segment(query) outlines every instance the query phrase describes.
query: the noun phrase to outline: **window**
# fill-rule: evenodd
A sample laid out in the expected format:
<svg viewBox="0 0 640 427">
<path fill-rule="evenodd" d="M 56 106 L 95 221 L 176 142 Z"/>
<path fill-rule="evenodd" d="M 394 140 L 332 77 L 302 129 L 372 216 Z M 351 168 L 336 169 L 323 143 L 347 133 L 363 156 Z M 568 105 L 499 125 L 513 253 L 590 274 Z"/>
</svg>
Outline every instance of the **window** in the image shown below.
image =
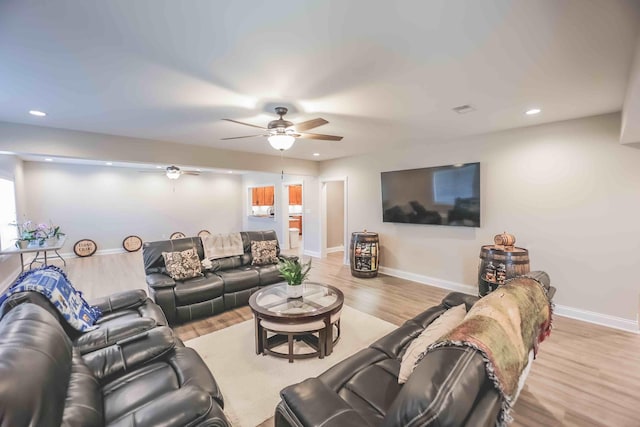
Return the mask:
<svg viewBox="0 0 640 427">
<path fill-rule="evenodd" d="M 16 212 L 15 185 L 13 181 L 6 179 L 0 178 L 0 248 L 5 249 L 13 245 L 14 241 L 17 237 L 17 228 L 15 225 L 17 217 Z"/>
</svg>

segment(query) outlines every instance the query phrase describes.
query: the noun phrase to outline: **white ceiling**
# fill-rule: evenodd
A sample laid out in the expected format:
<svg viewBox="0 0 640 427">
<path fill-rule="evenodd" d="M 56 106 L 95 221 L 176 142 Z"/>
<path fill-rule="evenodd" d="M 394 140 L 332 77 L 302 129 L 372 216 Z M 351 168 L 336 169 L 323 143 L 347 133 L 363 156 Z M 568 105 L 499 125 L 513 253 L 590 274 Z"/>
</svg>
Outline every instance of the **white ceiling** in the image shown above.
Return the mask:
<svg viewBox="0 0 640 427">
<path fill-rule="evenodd" d="M 275 117 L 269 108 L 282 104 L 296 110 L 286 118 L 295 122 L 321 116 L 331 123 L 312 131 L 345 136 L 342 142 L 299 140 L 287 156 L 319 160 L 367 152 L 392 145 L 425 144 L 459 136 L 617 111 L 622 107 L 640 21 L 640 2 L 619 0 L 508 0 L 333 1 L 262 1 L 60 0 L 52 1 L 0 0 L 0 120 L 273 154 L 273 150 L 262 138 L 222 141 L 218 138 L 254 134 L 252 128 L 224 122 L 220 118 L 231 118 L 263 125 Z M 450 110 L 460 104 L 472 104 L 477 111 L 461 116 Z M 48 116 L 40 119 L 26 114 L 31 108 L 46 111 Z M 544 110 L 537 116 L 524 116 L 523 111 L 535 106 Z"/>
</svg>

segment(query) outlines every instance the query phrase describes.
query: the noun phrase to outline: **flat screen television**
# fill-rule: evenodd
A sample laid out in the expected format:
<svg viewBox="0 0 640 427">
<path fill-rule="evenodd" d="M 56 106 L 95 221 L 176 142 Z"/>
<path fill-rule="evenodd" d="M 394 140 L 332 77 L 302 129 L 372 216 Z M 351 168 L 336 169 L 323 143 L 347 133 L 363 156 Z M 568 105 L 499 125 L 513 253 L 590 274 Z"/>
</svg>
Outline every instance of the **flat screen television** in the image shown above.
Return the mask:
<svg viewBox="0 0 640 427">
<path fill-rule="evenodd" d="M 421 224 L 430 224 L 454 226 L 480 227 L 480 162 L 454 165 L 385 172 L 381 172 L 383 222 Z"/>
</svg>

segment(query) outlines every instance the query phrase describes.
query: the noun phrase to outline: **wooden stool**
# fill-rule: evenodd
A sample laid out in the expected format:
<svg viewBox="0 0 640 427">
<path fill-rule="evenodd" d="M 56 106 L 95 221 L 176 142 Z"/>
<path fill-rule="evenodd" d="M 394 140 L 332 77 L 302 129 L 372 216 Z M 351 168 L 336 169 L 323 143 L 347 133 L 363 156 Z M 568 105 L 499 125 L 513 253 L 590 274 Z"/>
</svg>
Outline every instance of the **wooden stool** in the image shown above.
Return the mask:
<svg viewBox="0 0 640 427">
<path fill-rule="evenodd" d="M 322 320 L 304 323 L 294 324 L 290 324 L 261 320 L 260 324 L 262 327 L 262 338 L 264 345 L 263 355 L 268 354 L 276 357 L 287 358 L 291 364 L 294 359 L 300 359 L 314 357 L 324 358 L 326 349 L 324 344 L 325 342 L 325 324 Z M 308 345 L 316 351 L 312 353 L 295 354 L 293 344 L 296 337 Z M 276 352 L 272 349 L 286 342 L 288 343 L 288 353 Z M 266 335 L 270 332 L 276 335 L 269 337 Z M 318 336 L 313 335 L 316 332 Z"/>
</svg>

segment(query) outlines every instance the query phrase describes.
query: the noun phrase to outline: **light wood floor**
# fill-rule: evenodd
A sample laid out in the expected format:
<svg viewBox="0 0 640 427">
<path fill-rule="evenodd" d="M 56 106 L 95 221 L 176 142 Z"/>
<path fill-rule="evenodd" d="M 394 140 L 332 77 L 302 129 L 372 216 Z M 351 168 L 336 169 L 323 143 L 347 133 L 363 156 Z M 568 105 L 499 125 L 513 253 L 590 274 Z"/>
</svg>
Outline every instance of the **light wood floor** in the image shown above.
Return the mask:
<svg viewBox="0 0 640 427">
<path fill-rule="evenodd" d="M 514 426 L 640 426 L 640 336 L 561 317 L 555 317 L 553 333 L 542 345 L 525 386 L 514 408 Z M 311 280 L 329 283 L 340 288 L 345 293 L 345 303 L 357 309 L 398 325 L 427 308 L 440 302 L 448 291 L 380 274 L 376 279 L 356 279 L 351 276 L 348 267 L 342 265 L 342 253 L 334 253 L 324 260 L 314 259 Z M 128 289 L 145 288 L 141 252 L 69 260 L 67 270 L 72 282 L 90 298 Z M 174 328 L 178 335 L 185 340 L 214 331 L 252 318 L 248 306 Z M 268 420 L 263 426 L 272 425 L 272 420 Z"/>
</svg>

